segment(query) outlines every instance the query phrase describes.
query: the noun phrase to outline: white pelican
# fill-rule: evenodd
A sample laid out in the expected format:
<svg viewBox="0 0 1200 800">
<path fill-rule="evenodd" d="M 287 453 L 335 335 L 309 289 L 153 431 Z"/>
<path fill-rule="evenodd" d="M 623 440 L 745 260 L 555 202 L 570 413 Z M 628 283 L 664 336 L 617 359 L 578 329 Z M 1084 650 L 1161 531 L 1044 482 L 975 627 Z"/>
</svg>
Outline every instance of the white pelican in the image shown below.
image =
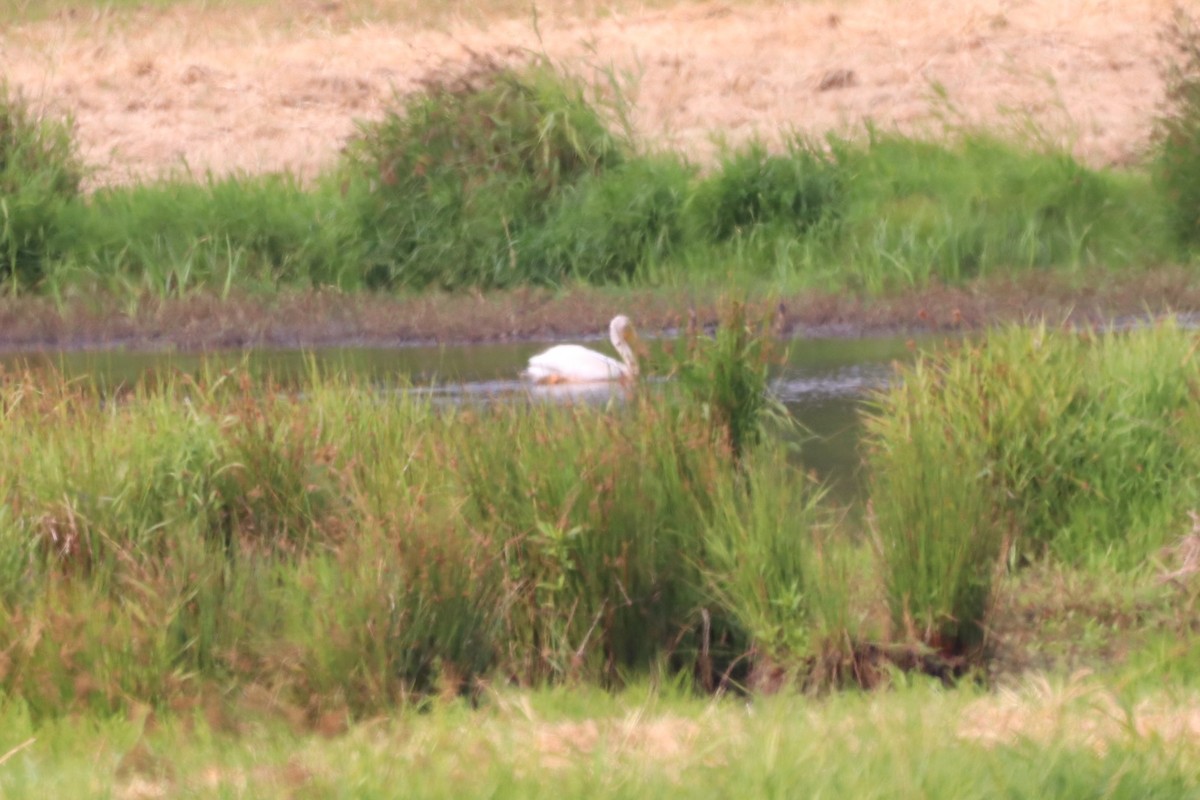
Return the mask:
<svg viewBox="0 0 1200 800">
<path fill-rule="evenodd" d="M 638 374 L 638 365 L 630 343 L 636 335 L 629 319 L 624 315 L 617 315 L 610 323 L 609 330 L 611 342 L 622 358 L 624 363 L 579 345 L 558 345 L 530 358 L 527 369 L 520 374 L 524 378 L 538 384 L 571 383 L 589 383 L 633 380 Z"/>
</svg>

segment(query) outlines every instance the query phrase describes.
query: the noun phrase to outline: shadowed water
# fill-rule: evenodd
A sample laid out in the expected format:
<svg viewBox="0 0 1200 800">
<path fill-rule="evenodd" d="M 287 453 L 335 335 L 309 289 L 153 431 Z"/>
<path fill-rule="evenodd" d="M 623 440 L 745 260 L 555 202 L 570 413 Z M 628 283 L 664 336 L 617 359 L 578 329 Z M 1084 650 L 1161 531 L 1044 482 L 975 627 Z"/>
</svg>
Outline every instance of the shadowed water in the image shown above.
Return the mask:
<svg viewBox="0 0 1200 800">
<path fill-rule="evenodd" d="M 130 384 L 150 372 L 198 373 L 204 367 L 245 366 L 253 373 L 270 374 L 284 384 L 304 377 L 313 365 L 361 377 L 378 386 L 381 392 L 404 390 L 428 395 L 440 402 L 479 402 L 510 398 L 606 402 L 617 389 L 610 385 L 532 387 L 516 377 L 529 357 L 547 346 L 545 342 L 434 347 L 329 348 L 312 351 L 260 349 L 203 354 L 186 353 L 104 351 L 60 353 L 10 354 L 0 356 L 0 365 L 56 368 L 69 378 L 86 377 L 107 388 Z M 870 390 L 887 384 L 895 360 L 912 358 L 912 350 L 904 338 L 796 340 L 790 344 L 789 356 L 773 380 L 773 389 L 808 433 L 801 443 L 798 457 L 803 466 L 828 483 L 833 497 L 852 502 L 861 489 L 858 473 L 859 407 Z M 589 346 L 607 352 L 607 343 L 591 342 Z"/>
</svg>

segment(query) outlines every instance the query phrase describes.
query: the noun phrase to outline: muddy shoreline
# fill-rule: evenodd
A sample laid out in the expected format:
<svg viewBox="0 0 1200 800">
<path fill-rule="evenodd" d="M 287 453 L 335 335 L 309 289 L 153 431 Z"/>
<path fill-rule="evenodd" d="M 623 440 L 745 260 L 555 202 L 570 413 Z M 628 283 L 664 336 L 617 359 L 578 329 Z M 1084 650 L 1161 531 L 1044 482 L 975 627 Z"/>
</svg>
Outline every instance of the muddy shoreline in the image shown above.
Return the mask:
<svg viewBox="0 0 1200 800">
<path fill-rule="evenodd" d="M 771 314 L 781 335 L 790 338 L 840 338 L 979 329 L 999 323 L 1044 319 L 1052 323 L 1099 324 L 1133 316 L 1200 312 L 1200 283 L 1186 266 L 1174 266 L 1122 274 L 1091 271 L 1086 275 L 1031 274 L 1017 278 L 978 281 L 961 287 L 936 286 L 879 297 L 831 293 L 779 294 L 765 289 L 751 293 L 688 289 L 616 290 L 582 289 L 560 292 L 530 289 L 499 293 L 432 294 L 412 297 L 322 291 L 219 297 L 200 293 L 177 299 L 146 298 L 133 304 L 99 297 L 69 298 L 58 303 L 41 297 L 0 298 L 0 353 L 102 350 L 149 351 L 195 351 L 261 348 L 390 347 L 598 338 L 613 314 L 627 313 L 645 336 L 661 335 L 691 324 L 711 325 L 729 297 L 749 297 L 762 314 Z"/>
</svg>

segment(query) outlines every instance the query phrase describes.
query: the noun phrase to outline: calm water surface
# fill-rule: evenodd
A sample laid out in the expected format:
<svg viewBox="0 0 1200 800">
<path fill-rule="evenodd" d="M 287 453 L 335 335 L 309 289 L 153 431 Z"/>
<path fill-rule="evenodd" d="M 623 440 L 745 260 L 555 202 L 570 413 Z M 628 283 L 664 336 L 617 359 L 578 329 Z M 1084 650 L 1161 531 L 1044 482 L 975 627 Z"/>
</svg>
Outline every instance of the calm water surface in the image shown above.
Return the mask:
<svg viewBox="0 0 1200 800">
<path fill-rule="evenodd" d="M 262 349 L 201 354 L 185 353 L 104 351 L 61 353 L 7 354 L 0 357 L 0 365 L 54 366 L 70 378 L 87 376 L 108 387 L 133 382 L 149 371 L 197 373 L 205 366 L 246 364 L 252 372 L 271 373 L 283 382 L 306 375 L 310 357 L 322 366 L 334 368 L 371 380 L 383 391 L 416 391 L 449 402 L 479 402 L 526 398 L 606 400 L 611 392 L 608 388 L 530 387 L 516 378 L 528 358 L 548 345 L 544 342 L 435 347 L 329 348 L 312 351 Z M 851 502 L 860 491 L 858 446 L 860 426 L 856 415 L 867 392 L 888 382 L 896 360 L 909 360 L 913 354 L 905 338 L 802 339 L 791 342 L 789 359 L 774 378 L 774 389 L 811 435 L 802 445 L 799 458 L 805 467 L 830 483 L 833 495 Z M 605 353 L 610 349 L 606 342 L 589 343 Z"/>
</svg>

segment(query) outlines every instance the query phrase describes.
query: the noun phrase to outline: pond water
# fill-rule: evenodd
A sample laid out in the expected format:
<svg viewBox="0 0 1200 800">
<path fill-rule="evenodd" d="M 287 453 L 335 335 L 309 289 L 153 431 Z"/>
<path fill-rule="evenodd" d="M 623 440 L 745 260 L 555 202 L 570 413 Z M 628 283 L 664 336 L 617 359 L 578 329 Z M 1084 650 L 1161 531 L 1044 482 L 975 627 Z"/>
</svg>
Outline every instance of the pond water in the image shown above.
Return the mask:
<svg viewBox="0 0 1200 800">
<path fill-rule="evenodd" d="M 245 365 L 253 372 L 269 372 L 282 382 L 305 375 L 311 358 L 320 365 L 360 376 L 378 385 L 383 392 L 405 388 L 448 402 L 481 402 L 504 398 L 608 399 L 610 388 L 530 387 L 516 378 L 529 357 L 549 345 L 545 341 L 454 346 L 356 347 L 326 348 L 312 351 L 260 349 L 211 353 L 96 351 L 56 353 L 3 354 L 0 365 L 11 367 L 21 364 L 56 368 L 69 377 L 89 377 L 108 387 L 131 383 L 149 371 L 199 372 L 204 365 Z M 799 339 L 790 343 L 788 358 L 773 380 L 774 389 L 809 434 L 802 442 L 798 457 L 803 466 L 828 483 L 833 498 L 853 503 L 861 489 L 858 448 L 860 427 L 857 413 L 867 392 L 888 382 L 896 360 L 908 360 L 914 355 L 908 339 L 901 338 Z M 589 345 L 607 353 L 609 345 L 593 340 Z M 664 344 L 650 341 L 651 349 Z"/>
</svg>

